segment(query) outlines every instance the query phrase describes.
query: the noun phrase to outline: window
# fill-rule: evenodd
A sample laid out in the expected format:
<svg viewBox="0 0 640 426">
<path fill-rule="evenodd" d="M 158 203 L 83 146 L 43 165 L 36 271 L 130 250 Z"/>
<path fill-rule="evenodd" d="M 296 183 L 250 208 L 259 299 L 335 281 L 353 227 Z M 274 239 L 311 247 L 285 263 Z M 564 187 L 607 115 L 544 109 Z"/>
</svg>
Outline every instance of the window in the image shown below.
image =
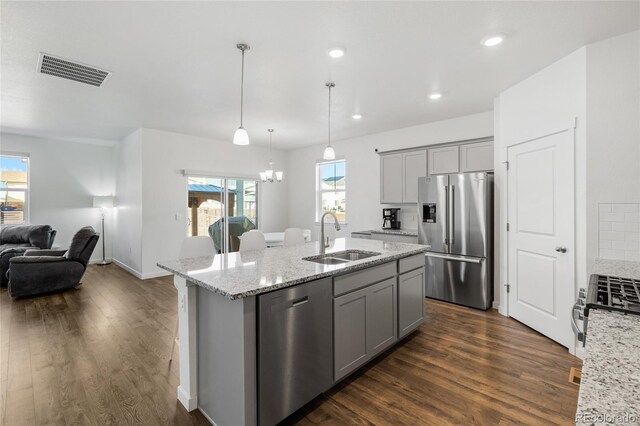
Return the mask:
<svg viewBox="0 0 640 426">
<path fill-rule="evenodd" d="M 26 155 L 18 155 L 4 154 L 0 156 L 0 224 L 23 224 L 28 223 L 29 157 Z"/>
<path fill-rule="evenodd" d="M 187 236 L 209 236 L 213 238 L 217 252 L 234 252 L 239 250 L 239 236 L 246 231 L 258 228 L 258 201 L 257 192 L 258 184 L 257 180 L 217 177 L 195 176 L 188 175 L 187 180 L 188 202 L 187 207 L 188 227 Z M 226 232 L 228 239 L 223 238 Z"/>
<path fill-rule="evenodd" d="M 316 167 L 317 185 L 316 194 L 317 198 L 316 221 L 319 221 L 324 213 L 331 210 L 337 217 L 340 223 L 346 223 L 346 165 L 345 160 L 337 160 L 335 161 L 317 163 Z"/>
</svg>

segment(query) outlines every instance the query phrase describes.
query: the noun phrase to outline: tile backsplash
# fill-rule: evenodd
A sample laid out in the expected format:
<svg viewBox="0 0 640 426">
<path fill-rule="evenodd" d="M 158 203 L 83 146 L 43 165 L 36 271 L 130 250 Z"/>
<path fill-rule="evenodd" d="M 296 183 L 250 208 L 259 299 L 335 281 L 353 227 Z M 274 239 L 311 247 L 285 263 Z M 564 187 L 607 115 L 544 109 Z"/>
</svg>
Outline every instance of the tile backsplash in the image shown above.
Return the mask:
<svg viewBox="0 0 640 426">
<path fill-rule="evenodd" d="M 627 204 L 605 203 L 599 204 L 599 257 L 607 259 L 626 260 L 640 261 L 640 204 L 626 203 Z"/>
</svg>

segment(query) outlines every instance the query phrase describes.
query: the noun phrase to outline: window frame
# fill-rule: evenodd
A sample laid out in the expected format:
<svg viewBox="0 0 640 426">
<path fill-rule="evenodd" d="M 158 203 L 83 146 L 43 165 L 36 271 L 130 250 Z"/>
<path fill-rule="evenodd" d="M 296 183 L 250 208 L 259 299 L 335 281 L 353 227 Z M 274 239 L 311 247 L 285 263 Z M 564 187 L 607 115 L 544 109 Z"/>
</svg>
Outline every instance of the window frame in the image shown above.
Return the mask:
<svg viewBox="0 0 640 426">
<path fill-rule="evenodd" d="M 256 194 L 255 198 L 256 206 L 256 220 L 255 220 L 257 229 L 260 229 L 261 210 L 263 202 L 262 197 L 262 183 L 259 177 L 256 177 L 248 175 L 230 175 L 226 173 L 219 173 L 207 171 L 193 170 L 185 169 L 181 171 L 185 179 L 185 193 L 186 201 L 185 205 L 188 205 L 189 187 L 189 178 L 199 178 L 220 179 L 224 188 L 224 199 L 228 200 L 229 192 L 228 194 L 229 188 L 228 182 L 231 180 L 236 180 L 254 181 L 256 184 Z M 228 239 L 224 239 L 224 253 L 229 253 Z M 224 232 L 228 234 L 228 221 L 224 220 Z M 223 217 L 227 218 L 228 209 L 225 208 Z M 191 218 L 186 218 L 185 223 L 190 219 Z M 187 226 L 187 230 L 186 235 L 188 235 L 188 225 Z"/>
<path fill-rule="evenodd" d="M 323 214 L 322 205 L 322 193 L 344 193 L 345 203 L 346 205 L 347 191 L 346 183 L 343 190 L 327 189 L 321 189 L 320 167 L 325 164 L 331 164 L 340 162 L 344 163 L 344 177 L 346 180 L 347 172 L 346 157 L 338 157 L 333 160 L 316 160 L 315 170 L 316 186 L 315 190 L 316 194 L 315 223 L 320 225 L 320 220 Z M 338 221 L 341 226 L 347 226 L 347 212 L 345 212 L 345 221 Z"/>
<path fill-rule="evenodd" d="M 31 182 L 31 159 L 29 153 L 8 151 L 0 151 L 0 157 L 26 158 L 27 162 L 27 177 L 26 188 L 13 188 L 9 191 L 9 188 L 0 188 L 0 190 L 5 190 L 9 192 L 23 192 L 25 199 L 23 213 L 23 219 L 22 223 L 15 223 L 8 224 L 0 223 L 0 226 L 11 225 L 30 225 L 30 204 Z"/>
</svg>

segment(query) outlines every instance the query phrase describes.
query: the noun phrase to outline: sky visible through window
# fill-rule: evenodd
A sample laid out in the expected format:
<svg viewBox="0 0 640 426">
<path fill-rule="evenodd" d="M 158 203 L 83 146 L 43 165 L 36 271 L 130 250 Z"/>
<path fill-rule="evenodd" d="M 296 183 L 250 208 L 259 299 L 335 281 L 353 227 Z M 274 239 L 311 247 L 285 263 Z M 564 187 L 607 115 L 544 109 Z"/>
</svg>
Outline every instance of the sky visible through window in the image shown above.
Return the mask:
<svg viewBox="0 0 640 426">
<path fill-rule="evenodd" d="M 321 165 L 320 176 L 322 180 L 332 177 L 337 177 L 345 175 L 345 161 L 330 163 Z"/>
<path fill-rule="evenodd" d="M 17 157 L 12 157 L 2 156 L 0 159 L 0 169 L 4 171 L 20 171 L 27 172 L 27 163 L 25 158 Z"/>
</svg>

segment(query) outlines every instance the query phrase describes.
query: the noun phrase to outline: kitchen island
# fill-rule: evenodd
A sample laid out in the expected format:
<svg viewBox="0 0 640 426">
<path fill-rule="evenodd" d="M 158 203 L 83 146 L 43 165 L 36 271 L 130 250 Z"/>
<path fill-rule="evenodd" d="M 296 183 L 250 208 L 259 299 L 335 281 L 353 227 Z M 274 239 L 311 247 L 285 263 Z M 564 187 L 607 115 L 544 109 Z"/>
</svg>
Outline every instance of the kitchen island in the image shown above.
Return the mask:
<svg viewBox="0 0 640 426">
<path fill-rule="evenodd" d="M 198 408 L 216 425 L 247 425 L 275 423 L 368 362 L 417 328 L 424 319 L 424 253 L 429 246 L 370 240 L 341 238 L 335 240 L 322 259 L 318 241 L 294 247 L 282 247 L 188 259 L 160 262 L 158 266 L 173 273 L 178 292 L 179 322 L 180 385 L 177 398 L 190 411 Z M 306 310 L 311 316 L 301 317 L 298 323 L 287 321 Z M 319 388 L 307 389 L 304 383 L 322 383 Z M 317 367 L 309 368 L 311 361 L 316 362 Z M 303 348 L 307 355 L 300 355 Z"/>
</svg>

